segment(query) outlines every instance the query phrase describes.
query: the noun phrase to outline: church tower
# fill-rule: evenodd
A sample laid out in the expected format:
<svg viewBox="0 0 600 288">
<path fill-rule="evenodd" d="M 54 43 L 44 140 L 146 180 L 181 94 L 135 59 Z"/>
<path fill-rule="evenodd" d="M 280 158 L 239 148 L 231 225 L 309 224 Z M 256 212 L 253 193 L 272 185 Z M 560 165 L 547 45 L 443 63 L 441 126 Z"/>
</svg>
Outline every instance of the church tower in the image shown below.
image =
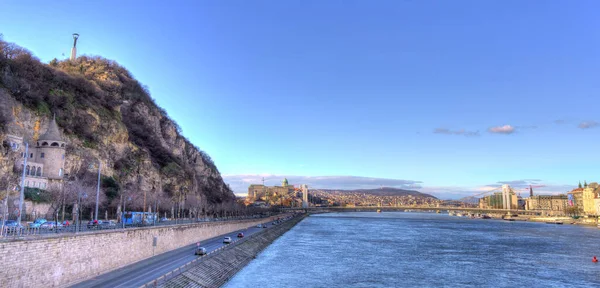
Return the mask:
<svg viewBox="0 0 600 288">
<path fill-rule="evenodd" d="M 287 187 L 288 186 L 288 182 L 287 178 L 283 178 L 285 179 L 282 181 L 282 187 Z"/>
<path fill-rule="evenodd" d="M 54 116 L 49 124 L 46 132 L 40 136 L 37 141 L 35 157 L 37 162 L 43 164 L 43 176 L 52 179 L 58 180 L 63 178 L 64 174 L 65 152 L 66 145 L 61 136 Z"/>
</svg>

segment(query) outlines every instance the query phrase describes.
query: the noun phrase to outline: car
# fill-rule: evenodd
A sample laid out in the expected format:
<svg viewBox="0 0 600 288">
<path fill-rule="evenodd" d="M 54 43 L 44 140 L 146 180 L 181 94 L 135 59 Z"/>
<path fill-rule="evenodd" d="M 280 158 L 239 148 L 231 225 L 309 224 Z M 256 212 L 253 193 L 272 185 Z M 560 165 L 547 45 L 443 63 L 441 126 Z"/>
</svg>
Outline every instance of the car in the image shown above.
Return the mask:
<svg viewBox="0 0 600 288">
<path fill-rule="evenodd" d="M 231 237 L 226 237 L 223 239 L 223 243 L 225 244 L 229 244 L 233 242 L 232 241 Z"/>
<path fill-rule="evenodd" d="M 62 223 L 53 221 L 47 221 L 42 224 L 41 224 L 39 228 L 42 229 L 54 230 L 55 229 L 62 229 L 63 226 Z"/>
<path fill-rule="evenodd" d="M 14 220 L 6 220 L 4 224 L 4 229 L 6 234 L 7 233 L 15 232 L 24 228 L 23 226 L 16 221 Z"/>
<path fill-rule="evenodd" d="M 40 226 L 46 222 L 47 222 L 47 220 L 43 218 L 39 218 L 34 221 L 34 222 L 29 224 L 29 227 L 32 228 L 40 228 Z"/>
<path fill-rule="evenodd" d="M 206 248 L 202 247 L 197 247 L 195 251 L 195 255 L 199 255 L 202 256 L 207 254 L 207 252 Z"/>
<path fill-rule="evenodd" d="M 67 227 L 71 225 L 69 221 L 67 220 L 66 220 L 62 222 L 62 225 L 65 227 Z"/>
<path fill-rule="evenodd" d="M 258 228 L 262 228 L 262 224 L 259 224 L 255 227 Z"/>
<path fill-rule="evenodd" d="M 116 228 L 116 224 L 115 221 L 111 220 L 106 220 L 108 221 L 102 221 L 99 223 L 99 227 L 102 229 L 112 229 Z"/>
<path fill-rule="evenodd" d="M 97 221 L 91 220 L 87 223 L 87 228 L 90 229 L 94 229 L 101 228 L 102 221 L 100 220 L 95 220 Z"/>
<path fill-rule="evenodd" d="M 159 221 L 162 222 L 169 221 L 169 219 L 165 217 L 162 218 L 161 217 Z"/>
<path fill-rule="evenodd" d="M 267 228 L 267 225 L 266 224 L 262 224 L 262 228 Z"/>
<path fill-rule="evenodd" d="M 245 235 L 241 232 L 239 233 L 238 233 L 237 237 L 239 238 L 243 238 L 244 236 Z"/>
</svg>

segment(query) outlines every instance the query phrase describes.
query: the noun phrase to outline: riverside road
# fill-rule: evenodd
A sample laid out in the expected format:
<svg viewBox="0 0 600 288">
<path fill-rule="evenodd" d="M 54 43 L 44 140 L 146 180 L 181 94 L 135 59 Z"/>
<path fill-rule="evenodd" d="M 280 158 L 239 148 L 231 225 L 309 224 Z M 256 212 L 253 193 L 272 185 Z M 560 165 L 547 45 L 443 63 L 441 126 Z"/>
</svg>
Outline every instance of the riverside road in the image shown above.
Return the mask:
<svg viewBox="0 0 600 288">
<path fill-rule="evenodd" d="M 173 250 L 129 265 L 121 268 L 92 278 L 83 282 L 76 284 L 70 287 L 82 288 L 101 287 L 122 287 L 139 287 L 201 256 L 194 255 L 196 244 L 192 244 L 184 247 Z M 238 233 L 242 232 L 246 237 L 265 229 L 263 228 L 252 227 L 229 233 L 207 240 L 201 241 L 200 246 L 204 247 L 210 252 L 228 244 L 223 244 L 223 237 L 231 237 L 234 241 L 237 237 Z M 271 227 L 271 222 L 266 226 Z"/>
</svg>

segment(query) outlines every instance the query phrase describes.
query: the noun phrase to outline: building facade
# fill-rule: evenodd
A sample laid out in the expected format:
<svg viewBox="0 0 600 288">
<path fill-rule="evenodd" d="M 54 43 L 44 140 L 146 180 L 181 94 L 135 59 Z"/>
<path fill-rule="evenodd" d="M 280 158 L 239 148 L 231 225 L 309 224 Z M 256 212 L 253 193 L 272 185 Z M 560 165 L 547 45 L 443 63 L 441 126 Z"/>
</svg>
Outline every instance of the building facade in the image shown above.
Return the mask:
<svg viewBox="0 0 600 288">
<path fill-rule="evenodd" d="M 28 150 L 24 144 L 23 137 L 14 135 L 7 135 L 6 140 L 13 151 L 19 153 L 20 157 L 15 163 L 16 166 L 25 170 L 24 186 L 32 188 L 46 189 L 52 184 L 57 183 L 61 183 L 64 175 L 66 143 L 61 136 L 58 127 L 54 118 L 49 123 L 47 131 L 29 144 Z M 26 158 L 26 166 L 24 163 Z"/>
<path fill-rule="evenodd" d="M 274 205 L 277 198 L 280 202 L 285 198 L 291 198 L 290 195 L 294 194 L 295 190 L 293 186 L 289 184 L 287 179 L 284 179 L 281 186 L 267 186 L 259 184 L 252 184 L 249 186 L 246 201 L 247 204 L 252 204 L 259 201 L 263 201 L 268 204 L 273 203 Z"/>
<path fill-rule="evenodd" d="M 583 188 L 577 188 L 567 193 L 568 199 L 568 205 L 574 207 L 579 207 L 583 210 Z"/>
<path fill-rule="evenodd" d="M 586 185 L 585 184 L 585 188 L 583 188 L 582 195 L 582 202 L 583 212 L 588 215 L 598 215 L 596 209 L 595 203 L 595 199 L 598 198 L 598 183 L 594 182 L 591 183 Z"/>
<path fill-rule="evenodd" d="M 479 208 L 484 209 L 511 209 L 515 210 L 518 209 L 518 199 L 514 192 L 510 188 L 506 191 L 503 190 L 502 192 L 497 192 L 491 195 L 486 196 L 479 199 Z"/>
<path fill-rule="evenodd" d="M 567 195 L 562 194 L 560 195 L 538 195 L 532 196 L 526 199 L 525 198 L 526 203 L 525 208 L 527 210 L 532 210 L 552 212 L 564 212 L 568 206 Z"/>
</svg>

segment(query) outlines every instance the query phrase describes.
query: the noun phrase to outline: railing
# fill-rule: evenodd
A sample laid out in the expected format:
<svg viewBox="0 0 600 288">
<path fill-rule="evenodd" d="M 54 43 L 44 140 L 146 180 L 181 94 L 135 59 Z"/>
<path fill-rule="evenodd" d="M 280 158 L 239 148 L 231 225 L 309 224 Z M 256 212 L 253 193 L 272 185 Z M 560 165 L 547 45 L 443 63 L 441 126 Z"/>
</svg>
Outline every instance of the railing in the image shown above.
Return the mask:
<svg viewBox="0 0 600 288">
<path fill-rule="evenodd" d="M 162 284 L 175 277 L 185 272 L 191 268 L 194 264 L 200 261 L 203 261 L 214 256 L 218 252 L 235 246 L 250 239 L 255 238 L 264 233 L 269 229 L 273 227 L 264 229 L 256 233 L 249 235 L 246 237 L 232 241 L 230 244 L 222 246 L 210 252 L 203 256 L 197 258 L 167 273 L 139 287 L 142 288 L 157 287 Z M 280 223 L 283 223 L 293 219 L 299 216 L 294 216 L 285 220 Z"/>
<path fill-rule="evenodd" d="M 50 227 L 46 227 L 42 224 L 41 226 L 31 227 L 29 222 L 26 226 L 20 225 L 20 227 L 10 226 L 6 226 L 0 230 L 0 240 L 23 239 L 23 238 L 40 237 L 71 233 L 72 234 L 101 231 L 110 231 L 123 229 L 122 223 L 113 222 L 109 224 L 88 225 L 88 221 L 78 224 L 71 223 L 68 225 L 61 225 Z M 126 224 L 124 229 L 173 225 L 182 225 L 204 223 L 211 223 L 237 220 L 262 219 L 269 217 L 269 215 L 255 215 L 251 216 L 232 217 L 214 218 L 192 218 L 180 219 L 144 224 Z M 0 229 L 2 224 L 0 219 Z"/>
</svg>

